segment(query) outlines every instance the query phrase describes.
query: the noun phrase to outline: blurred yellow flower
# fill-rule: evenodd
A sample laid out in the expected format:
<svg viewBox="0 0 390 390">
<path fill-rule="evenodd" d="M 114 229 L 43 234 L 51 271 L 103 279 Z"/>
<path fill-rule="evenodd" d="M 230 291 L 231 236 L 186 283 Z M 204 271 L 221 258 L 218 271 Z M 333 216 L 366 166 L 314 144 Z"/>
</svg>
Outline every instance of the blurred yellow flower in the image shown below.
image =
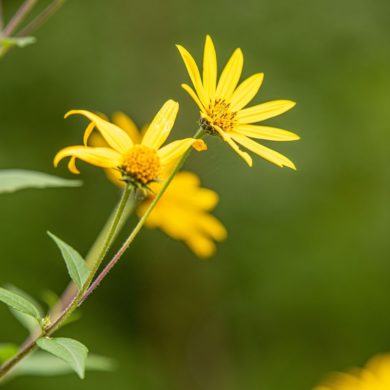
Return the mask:
<svg viewBox="0 0 390 390">
<path fill-rule="evenodd" d="M 313 390 L 390 390 L 390 355 L 388 354 L 376 356 L 369 361 L 363 369 L 356 369 L 352 370 L 348 373 L 338 373 L 332 375 L 320 385 L 314 388 Z"/>
<path fill-rule="evenodd" d="M 227 235 L 226 230 L 219 220 L 209 213 L 218 204 L 218 196 L 216 192 L 201 187 L 199 178 L 193 172 L 178 172 L 163 196 L 147 220 L 146 225 L 151 228 L 159 228 L 171 237 L 177 240 L 184 241 L 189 247 L 198 257 L 203 258 L 209 257 L 214 254 L 216 249 L 214 240 L 219 241 L 224 240 Z M 137 211 L 140 217 L 143 215 L 152 200 L 152 196 L 149 196 L 139 207 Z M 160 189 L 161 183 L 152 183 L 151 188 L 156 194 Z"/>
<path fill-rule="evenodd" d="M 159 228 L 171 237 L 177 240 L 184 241 L 197 256 L 203 258 L 209 257 L 215 253 L 216 247 L 214 241 L 223 241 L 227 235 L 226 229 L 219 220 L 210 214 L 218 202 L 218 193 L 201 187 L 199 178 L 193 173 L 183 171 L 178 173 L 174 178 L 146 222 L 146 226 L 150 228 Z M 120 112 L 113 114 L 113 122 L 127 133 L 135 145 L 141 144 L 145 130 L 139 131 L 132 119 Z M 158 193 L 163 183 L 159 182 L 150 183 L 151 194 L 138 206 L 137 213 L 141 218 L 153 198 L 153 193 Z M 118 186 L 124 186 L 119 170 L 114 169 L 105 169 L 108 178 Z M 106 147 L 106 141 L 96 132 L 91 138 L 91 144 L 98 147 Z M 169 168 L 162 177 L 167 176 L 169 172 Z"/>
<path fill-rule="evenodd" d="M 208 35 L 205 42 L 203 61 L 203 77 L 202 79 L 196 63 L 191 55 L 184 47 L 177 45 L 179 51 L 186 67 L 193 85 L 194 89 L 185 83 L 181 85 L 197 104 L 201 113 L 201 125 L 206 132 L 213 135 L 218 135 L 241 157 L 246 161 L 248 165 L 252 167 L 252 158 L 238 147 L 237 143 L 263 158 L 281 167 L 285 166 L 295 169 L 294 163 L 284 156 L 252 140 L 251 138 L 275 141 L 290 141 L 299 139 L 298 135 L 288 131 L 272 127 L 255 125 L 253 124 L 280 115 L 293 107 L 295 103 L 288 100 L 274 100 L 247 108 L 243 108 L 254 98 L 260 88 L 264 77 L 263 73 L 257 73 L 248 78 L 237 87 L 243 69 L 243 55 L 241 49 L 236 49 L 223 70 L 217 84 L 217 59 L 214 44 Z"/>
<path fill-rule="evenodd" d="M 104 168 L 116 169 L 122 181 L 138 186 L 144 186 L 159 179 L 162 172 L 179 158 L 192 146 L 198 150 L 205 150 L 206 146 L 203 141 L 191 138 L 175 141 L 161 148 L 169 135 L 174 124 L 179 107 L 177 102 L 168 100 L 156 115 L 143 136 L 141 143 L 135 144 L 129 134 L 120 127 L 105 120 L 100 116 L 85 110 L 74 110 L 67 113 L 65 117 L 75 114 L 83 115 L 91 121 L 85 131 L 84 138 L 84 146 L 80 145 L 72 146 L 63 149 L 58 152 L 54 159 L 55 167 L 64 157 L 71 157 L 67 167 L 72 173 L 79 174 L 75 163 L 77 158 L 96 166 Z M 94 147 L 88 146 L 89 137 L 95 128 L 99 131 L 108 146 Z"/>
</svg>

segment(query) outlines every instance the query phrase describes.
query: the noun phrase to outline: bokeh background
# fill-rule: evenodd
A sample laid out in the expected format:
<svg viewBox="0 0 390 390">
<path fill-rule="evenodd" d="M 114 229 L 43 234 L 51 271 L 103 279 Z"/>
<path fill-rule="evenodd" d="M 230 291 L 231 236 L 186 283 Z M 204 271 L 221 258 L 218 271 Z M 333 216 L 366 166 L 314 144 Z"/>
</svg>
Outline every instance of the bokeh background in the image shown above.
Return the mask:
<svg viewBox="0 0 390 390">
<path fill-rule="evenodd" d="M 211 139 L 208 154 L 192 155 L 186 167 L 201 175 L 203 185 L 219 192 L 222 199 L 215 213 L 229 229 L 229 239 L 218 247 L 218 254 L 209 262 L 198 261 L 183 244 L 173 241 L 159 231 L 144 230 L 119 265 L 83 309 L 83 319 L 63 330 L 62 334 L 82 340 L 95 353 L 116 358 L 118 366 L 114 373 L 89 373 L 83 382 L 71 375 L 59 378 L 19 378 L 5 386 L 10 390 L 81 389 L 221 389 L 310 390 L 327 372 L 361 364 L 376 353 L 390 351 L 390 126 L 390 50 L 389 0 L 261 0 L 70 1 L 36 34 L 37 44 L 11 52 L 0 63 L 0 168 L 27 168 L 71 177 L 64 164 L 56 171 L 50 162 L 59 148 L 79 142 L 85 122 L 81 119 L 63 120 L 63 114 L 70 108 L 84 108 L 108 114 L 120 109 L 131 115 L 140 125 L 149 120 L 168 97 L 180 101 L 181 109 L 174 136 L 188 136 L 196 129 L 197 109 L 179 85 L 188 78 L 174 45 L 180 42 L 200 59 L 205 33 L 213 35 L 221 65 L 238 45 L 245 51 L 245 76 L 264 70 L 266 80 L 255 102 L 287 97 L 299 103 L 293 111 L 269 122 L 300 133 L 302 141 L 273 145 L 297 163 L 298 172 L 277 168 L 258 158 L 251 170 L 222 143 Z M 82 165 L 82 189 L 28 190 L 0 197 L 0 284 L 11 282 L 38 297 L 46 288 L 60 293 L 69 279 L 58 251 L 44 232 L 49 229 L 85 254 L 118 198 L 118 191 L 105 178 L 101 170 Z M 3 305 L 0 309 L 0 341 L 21 342 L 26 335 Z M 4 0 L 7 15 L 21 2 Z"/>
</svg>

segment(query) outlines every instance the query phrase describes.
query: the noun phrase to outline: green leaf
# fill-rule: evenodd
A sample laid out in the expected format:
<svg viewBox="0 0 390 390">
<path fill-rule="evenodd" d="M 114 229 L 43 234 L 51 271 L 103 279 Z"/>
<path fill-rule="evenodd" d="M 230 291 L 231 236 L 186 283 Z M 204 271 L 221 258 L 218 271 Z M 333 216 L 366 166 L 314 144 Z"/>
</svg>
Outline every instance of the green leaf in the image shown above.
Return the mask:
<svg viewBox="0 0 390 390">
<path fill-rule="evenodd" d="M 0 365 L 7 360 L 16 354 L 18 350 L 18 346 L 13 344 L 7 343 L 3 343 L 5 344 L 0 344 Z"/>
<path fill-rule="evenodd" d="M 3 47 L 8 48 L 15 46 L 22 48 L 29 45 L 33 44 L 36 42 L 36 38 L 31 36 L 26 36 L 28 37 L 5 37 L 0 39 L 0 43 Z"/>
<path fill-rule="evenodd" d="M 65 261 L 69 274 L 71 278 L 78 287 L 80 289 L 85 282 L 90 272 L 84 260 L 78 252 L 70 246 L 50 232 L 47 232 L 50 237 L 52 238 L 59 248 Z"/>
<path fill-rule="evenodd" d="M 14 316 L 30 333 L 34 331 L 37 327 L 37 323 L 36 319 L 35 319 L 30 316 L 16 310 L 9 306 L 10 311 Z M 35 299 L 28 294 L 22 290 L 13 285 L 9 284 L 10 285 L 6 285 L 7 290 L 15 293 L 31 302 L 37 308 L 42 318 L 42 309 Z"/>
<path fill-rule="evenodd" d="M 40 376 L 44 376 L 46 377 L 73 373 L 73 369 L 65 362 L 59 358 L 43 351 L 37 351 L 19 363 L 15 370 L 11 373 L 13 377 L 27 375 Z M 98 355 L 90 354 L 87 358 L 85 367 L 87 371 L 113 371 L 116 366 L 115 362 L 111 359 Z"/>
<path fill-rule="evenodd" d="M 84 378 L 85 370 L 85 366 L 88 353 L 88 348 L 78 341 L 68 338 L 51 338 L 45 337 L 37 340 L 37 345 L 42 349 L 56 356 L 66 362 L 78 375 L 82 379 Z"/>
<path fill-rule="evenodd" d="M 0 170 L 0 193 L 8 193 L 27 188 L 38 188 L 61 187 L 75 187 L 80 186 L 83 182 L 76 180 L 69 180 L 39 172 L 26 170 L 20 170 L 12 169 L 10 170 Z"/>
<path fill-rule="evenodd" d="M 40 323 L 41 315 L 37 307 L 31 302 L 29 300 L 18 294 L 0 287 L 0 301 L 6 304 L 16 310 L 20 312 L 28 315 L 34 318 Z"/>
</svg>

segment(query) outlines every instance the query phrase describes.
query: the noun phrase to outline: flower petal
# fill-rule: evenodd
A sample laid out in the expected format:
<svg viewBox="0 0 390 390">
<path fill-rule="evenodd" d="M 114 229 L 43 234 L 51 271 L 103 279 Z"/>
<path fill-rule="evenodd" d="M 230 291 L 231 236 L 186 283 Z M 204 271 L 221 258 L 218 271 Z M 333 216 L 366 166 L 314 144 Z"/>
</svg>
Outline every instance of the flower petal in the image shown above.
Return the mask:
<svg viewBox="0 0 390 390">
<path fill-rule="evenodd" d="M 251 156 L 247 153 L 242 151 L 238 146 L 232 139 L 229 134 L 225 132 L 220 128 L 216 126 L 214 126 L 214 128 L 225 142 L 227 142 L 230 147 L 251 167 L 252 167 L 253 163 Z"/>
<path fill-rule="evenodd" d="M 69 171 L 75 174 L 80 174 L 80 172 L 77 167 L 76 164 L 76 158 L 74 157 L 72 157 L 69 159 L 68 166 Z"/>
<path fill-rule="evenodd" d="M 195 61 L 189 52 L 185 48 L 180 45 L 176 45 L 183 60 L 195 89 L 200 100 L 204 106 L 208 106 L 209 98 L 207 95 L 201 80 L 200 73 Z"/>
<path fill-rule="evenodd" d="M 202 217 L 198 219 L 198 226 L 202 231 L 215 240 L 220 241 L 226 239 L 227 235 L 227 231 L 223 224 L 215 217 L 211 215 L 206 213 L 202 213 Z"/>
<path fill-rule="evenodd" d="M 231 135 L 234 140 L 254 153 L 280 167 L 286 166 L 292 169 L 296 170 L 294 163 L 286 157 L 281 154 L 258 143 L 245 136 L 243 136 L 232 133 Z"/>
<path fill-rule="evenodd" d="M 223 100 L 229 101 L 233 92 L 237 85 L 241 76 L 242 69 L 243 65 L 243 55 L 241 49 L 236 49 L 226 65 L 220 77 L 217 88 L 216 93 L 216 98 L 225 99 Z"/>
<path fill-rule="evenodd" d="M 252 125 L 248 124 L 242 124 L 235 128 L 233 132 L 242 135 L 247 136 L 252 138 L 269 140 L 276 141 L 291 141 L 301 139 L 298 135 L 292 132 L 285 130 L 277 128 L 265 126 Z"/>
<path fill-rule="evenodd" d="M 216 88 L 217 76 L 217 60 L 215 48 L 211 37 L 207 34 L 204 48 L 203 65 L 203 85 L 206 92 L 210 100 L 214 100 Z"/>
<path fill-rule="evenodd" d="M 188 235 L 184 240 L 190 249 L 201 259 L 205 259 L 210 257 L 214 255 L 216 251 L 216 247 L 215 243 L 211 239 L 204 235 L 198 232 L 191 232 L 191 235 Z"/>
<path fill-rule="evenodd" d="M 61 160 L 67 157 L 71 157 L 71 161 L 69 162 L 68 167 L 73 173 L 80 173 L 75 166 L 75 158 L 78 158 L 92 165 L 105 168 L 113 168 L 118 167 L 121 163 L 121 154 L 112 149 L 108 148 L 98 147 L 98 148 L 83 146 L 70 146 L 59 151 L 56 155 L 54 159 L 54 165 L 56 168 Z"/>
<path fill-rule="evenodd" d="M 262 121 L 279 115 L 289 110 L 294 107 L 296 103 L 292 101 L 288 100 L 276 100 L 264 103 L 242 110 L 237 113 L 237 120 L 241 123 L 254 123 Z"/>
<path fill-rule="evenodd" d="M 83 142 L 86 147 L 88 143 L 88 140 L 91 134 L 95 128 L 95 124 L 94 122 L 90 122 L 84 132 L 83 138 Z"/>
<path fill-rule="evenodd" d="M 182 88 L 188 93 L 198 106 L 202 112 L 206 113 L 206 111 L 195 92 L 189 85 L 185 84 L 181 84 Z"/>
<path fill-rule="evenodd" d="M 103 119 L 97 115 L 91 112 L 84 110 L 71 110 L 65 115 L 65 119 L 71 115 L 79 114 L 84 116 L 94 123 L 106 141 L 112 148 L 121 153 L 124 153 L 132 147 L 133 143 L 130 138 L 126 133 L 126 132 L 117 126 Z M 84 142 L 86 143 L 91 132 L 92 131 L 90 126 L 88 126 L 86 132 L 88 137 L 84 137 Z"/>
<path fill-rule="evenodd" d="M 139 130 L 137 126 L 133 120 L 128 116 L 122 112 L 116 112 L 112 115 L 113 123 L 118 126 L 126 132 L 131 139 L 134 144 L 140 144 L 142 138 Z"/>
<path fill-rule="evenodd" d="M 158 154 L 160 158 L 162 166 L 169 166 L 172 162 L 179 158 L 193 145 L 197 150 L 206 150 L 197 145 L 203 144 L 205 145 L 203 141 L 199 139 L 190 138 L 186 138 L 186 139 L 175 141 L 169 144 L 158 150 Z"/>
<path fill-rule="evenodd" d="M 158 150 L 165 141 L 169 135 L 174 124 L 179 108 L 179 104 L 172 100 L 168 100 L 162 107 L 156 115 L 146 131 L 142 141 L 142 144 L 153 149 Z"/>
<path fill-rule="evenodd" d="M 248 78 L 240 84 L 234 92 L 231 98 L 230 105 L 230 109 L 233 111 L 239 111 L 249 103 L 254 97 L 258 92 L 262 84 L 264 77 L 264 73 L 257 73 Z"/>
</svg>

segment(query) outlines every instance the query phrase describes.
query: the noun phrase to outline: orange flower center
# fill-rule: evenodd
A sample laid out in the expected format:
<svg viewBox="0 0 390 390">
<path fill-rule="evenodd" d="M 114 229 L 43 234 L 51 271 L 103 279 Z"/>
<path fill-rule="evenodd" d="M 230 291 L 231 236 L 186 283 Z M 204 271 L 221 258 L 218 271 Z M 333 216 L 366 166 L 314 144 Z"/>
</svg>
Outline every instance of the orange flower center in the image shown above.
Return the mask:
<svg viewBox="0 0 390 390">
<path fill-rule="evenodd" d="M 135 145 L 124 155 L 122 163 L 120 167 L 123 176 L 123 180 L 128 181 L 133 181 L 145 185 L 157 179 L 160 172 L 160 158 L 155 150 L 143 145 Z"/>
<path fill-rule="evenodd" d="M 215 134 L 214 126 L 217 126 L 223 130 L 227 132 L 231 130 L 235 127 L 236 123 L 235 116 L 236 118 L 236 112 L 231 111 L 229 103 L 222 99 L 216 99 L 215 101 L 210 103 L 207 112 L 207 117 L 201 121 L 201 125 L 204 129 L 206 131 L 212 134 Z"/>
</svg>

